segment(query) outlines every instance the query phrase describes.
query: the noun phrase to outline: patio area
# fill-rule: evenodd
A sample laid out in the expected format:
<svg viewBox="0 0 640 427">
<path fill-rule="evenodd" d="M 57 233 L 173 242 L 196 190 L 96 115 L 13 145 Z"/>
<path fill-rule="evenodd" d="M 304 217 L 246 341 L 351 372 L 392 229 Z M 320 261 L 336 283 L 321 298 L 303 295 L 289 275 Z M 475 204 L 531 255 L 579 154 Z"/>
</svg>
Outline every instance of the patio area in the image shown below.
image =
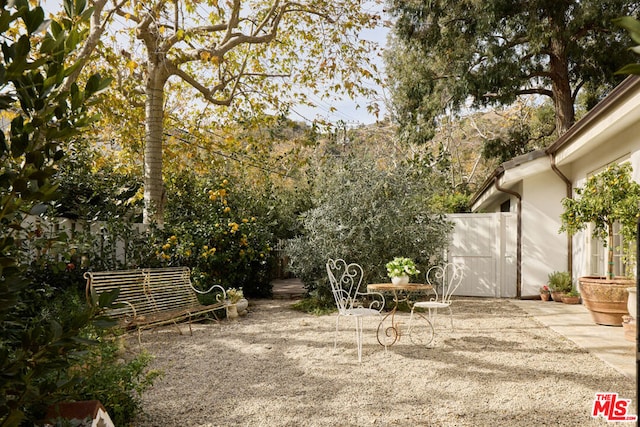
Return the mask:
<svg viewBox="0 0 640 427">
<path fill-rule="evenodd" d="M 341 321 L 337 350 L 333 349 L 335 315 L 314 316 L 292 310 L 288 299 L 251 301 L 250 313 L 236 321 L 195 325 L 193 336 L 176 334 L 175 327 L 143 332 L 141 345 L 156 357 L 151 366 L 166 373 L 143 398 L 145 414 L 136 421 L 135 426 L 226 426 L 231 425 L 266 426 L 387 425 L 454 426 L 609 425 L 603 418 L 590 418 L 596 392 L 617 392 L 621 398 L 632 400 L 634 415 L 637 407 L 635 373 L 630 376 L 629 367 L 635 365 L 634 344 L 622 339 L 608 346 L 597 337 L 589 350 L 581 345 L 579 339 L 590 341 L 581 306 L 569 306 L 550 302 L 463 298 L 453 304 L 456 331 L 439 330 L 434 348 L 416 347 L 406 336 L 386 351 L 376 342 L 374 321 L 365 325 L 362 364 L 358 363 L 352 322 Z M 621 332 L 621 328 L 597 327 L 605 337 Z M 616 354 L 616 359 L 608 360 L 596 352 Z M 132 337 L 130 350 L 138 351 L 137 340 Z M 554 313 L 550 310 L 567 310 L 570 314 Z"/>
<path fill-rule="evenodd" d="M 511 301 L 543 324 L 599 358 L 609 365 L 635 382 L 636 378 L 636 348 L 635 343 L 624 339 L 624 331 L 622 327 L 608 327 L 594 324 L 588 310 L 582 305 L 563 304 L 550 302 L 545 304 L 540 301 L 513 300 Z"/>
</svg>

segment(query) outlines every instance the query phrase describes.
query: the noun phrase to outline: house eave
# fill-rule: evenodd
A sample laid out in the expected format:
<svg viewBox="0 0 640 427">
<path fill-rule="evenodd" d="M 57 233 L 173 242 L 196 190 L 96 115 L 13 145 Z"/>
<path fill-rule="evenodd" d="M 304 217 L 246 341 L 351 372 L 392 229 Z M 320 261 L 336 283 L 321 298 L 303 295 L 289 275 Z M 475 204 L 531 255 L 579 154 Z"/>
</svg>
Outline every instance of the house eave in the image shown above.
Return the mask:
<svg viewBox="0 0 640 427">
<path fill-rule="evenodd" d="M 557 166 L 570 163 L 598 145 L 604 143 L 611 138 L 640 119 L 640 76 L 630 76 L 612 90 L 610 94 L 599 103 L 555 142 L 546 149 L 546 153 L 554 156 Z"/>
<path fill-rule="evenodd" d="M 487 179 L 471 200 L 471 210 L 475 212 L 483 209 L 496 198 L 504 194 L 495 187 L 496 180 L 500 188 L 506 188 L 510 189 L 514 187 L 524 178 L 548 170 L 548 162 L 546 159 L 546 154 L 544 150 L 538 150 L 517 157 L 501 164 Z"/>
</svg>

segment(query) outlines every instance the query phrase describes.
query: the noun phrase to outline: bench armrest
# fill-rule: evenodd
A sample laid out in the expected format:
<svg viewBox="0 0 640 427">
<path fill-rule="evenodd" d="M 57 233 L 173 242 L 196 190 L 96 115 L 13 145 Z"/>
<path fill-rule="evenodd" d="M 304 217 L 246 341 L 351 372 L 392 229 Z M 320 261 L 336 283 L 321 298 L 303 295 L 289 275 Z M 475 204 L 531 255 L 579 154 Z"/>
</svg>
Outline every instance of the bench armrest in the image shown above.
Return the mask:
<svg viewBox="0 0 640 427">
<path fill-rule="evenodd" d="M 222 286 L 218 285 L 212 285 L 209 289 L 205 291 L 201 291 L 195 288 L 191 283 L 189 280 L 189 284 L 192 290 L 198 294 L 202 295 L 207 294 L 212 291 L 212 290 L 217 289 L 219 290 L 222 296 L 218 295 L 216 296 L 216 300 L 219 302 L 225 301 L 227 299 L 226 295 L 226 291 Z"/>
</svg>

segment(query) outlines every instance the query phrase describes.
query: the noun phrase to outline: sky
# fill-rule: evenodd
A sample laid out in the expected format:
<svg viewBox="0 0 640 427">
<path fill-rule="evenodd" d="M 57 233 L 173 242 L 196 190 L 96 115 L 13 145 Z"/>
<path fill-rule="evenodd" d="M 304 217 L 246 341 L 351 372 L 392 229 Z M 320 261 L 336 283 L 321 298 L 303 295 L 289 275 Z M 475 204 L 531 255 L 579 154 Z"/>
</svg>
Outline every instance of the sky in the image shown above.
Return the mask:
<svg viewBox="0 0 640 427">
<path fill-rule="evenodd" d="M 385 91 L 380 87 L 371 83 L 370 87 L 374 88 L 378 94 L 378 105 L 380 109 L 378 117 L 368 112 L 366 107 L 369 102 L 366 98 L 351 99 L 346 96 L 336 101 L 322 101 L 318 97 L 310 96 L 311 101 L 318 104 L 316 108 L 304 106 L 298 106 L 294 108 L 295 112 L 291 114 L 291 119 L 298 121 L 305 121 L 310 122 L 316 119 L 323 119 L 335 124 L 342 122 L 348 127 L 354 127 L 363 124 L 371 124 L 384 119 L 386 111 L 384 101 L 386 97 Z M 388 28 L 381 26 L 375 30 L 364 31 L 361 36 L 364 39 L 377 42 L 383 48 L 386 44 L 388 33 Z M 384 74 L 384 66 L 382 58 L 375 57 L 374 60 L 380 72 Z M 336 108 L 335 112 L 330 111 L 331 107 Z"/>
</svg>

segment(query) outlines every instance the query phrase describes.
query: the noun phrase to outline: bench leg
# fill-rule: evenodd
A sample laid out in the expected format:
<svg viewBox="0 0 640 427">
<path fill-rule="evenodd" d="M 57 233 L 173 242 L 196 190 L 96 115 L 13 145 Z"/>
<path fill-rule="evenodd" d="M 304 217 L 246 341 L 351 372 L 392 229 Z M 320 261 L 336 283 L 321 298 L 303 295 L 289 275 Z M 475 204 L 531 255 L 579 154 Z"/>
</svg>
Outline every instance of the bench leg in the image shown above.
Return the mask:
<svg viewBox="0 0 640 427">
<path fill-rule="evenodd" d="M 181 330 L 178 324 L 174 319 L 172 322 L 175 327 L 180 335 L 183 335 Z"/>
</svg>

